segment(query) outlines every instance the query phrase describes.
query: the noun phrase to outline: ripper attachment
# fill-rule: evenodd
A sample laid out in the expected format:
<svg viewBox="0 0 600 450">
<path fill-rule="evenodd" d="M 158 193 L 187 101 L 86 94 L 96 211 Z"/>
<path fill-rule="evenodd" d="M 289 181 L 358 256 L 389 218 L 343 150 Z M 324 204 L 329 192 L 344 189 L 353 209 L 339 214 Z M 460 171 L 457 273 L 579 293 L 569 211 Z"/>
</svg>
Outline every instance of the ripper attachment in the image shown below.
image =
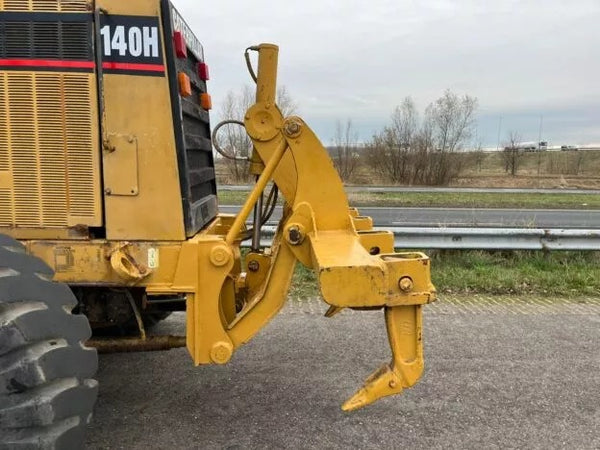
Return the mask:
<svg viewBox="0 0 600 450">
<path fill-rule="evenodd" d="M 276 86 L 278 47 L 268 43 L 247 49 L 258 52 L 258 72 L 251 71 L 256 82 L 256 103 L 246 112 L 243 123 L 252 142 L 251 170 L 257 177 L 256 183 L 239 214 L 235 217 L 218 245 L 221 257 L 211 256 L 222 279 L 221 302 L 234 297 L 239 311 L 230 314 L 230 320 L 224 319 L 220 338 L 208 342 L 200 332 L 204 326 L 192 324 L 206 318 L 196 310 L 198 305 L 188 304 L 188 322 L 193 328 L 188 333 L 188 345 L 197 362 L 226 362 L 234 349 L 245 342 L 276 314 L 285 301 L 295 263 L 298 261 L 317 272 L 323 299 L 330 307 L 326 315 L 330 317 L 344 308 L 365 309 L 384 309 L 388 337 L 392 351 L 392 361 L 376 370 L 343 406 L 343 410 L 354 410 L 373 402 L 382 397 L 398 393 L 417 382 L 423 372 L 422 326 L 422 305 L 435 300 L 435 289 L 431 283 L 429 258 L 421 253 L 395 253 L 393 236 L 389 231 L 373 231 L 372 220 L 349 208 L 343 185 L 326 150 L 306 123 L 299 117 L 283 117 L 276 103 Z M 259 249 L 261 198 L 269 182 L 273 182 L 285 200 L 284 213 L 275 234 L 272 247 L 264 250 Z M 239 241 L 248 235 L 244 224 L 254 209 L 252 252 L 246 258 L 246 272 L 237 260 Z"/>
</svg>

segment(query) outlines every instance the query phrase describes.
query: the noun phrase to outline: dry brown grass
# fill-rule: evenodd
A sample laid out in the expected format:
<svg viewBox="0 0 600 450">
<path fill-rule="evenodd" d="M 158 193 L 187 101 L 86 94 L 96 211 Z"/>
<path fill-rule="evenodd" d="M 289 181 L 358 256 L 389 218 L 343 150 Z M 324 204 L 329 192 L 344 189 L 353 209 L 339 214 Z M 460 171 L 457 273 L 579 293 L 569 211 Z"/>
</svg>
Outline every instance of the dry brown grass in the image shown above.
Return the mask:
<svg viewBox="0 0 600 450">
<path fill-rule="evenodd" d="M 536 153 L 527 153 L 522 156 L 516 177 L 505 172 L 501 154 L 495 152 L 482 154 L 478 164 L 477 157 L 466 157 L 470 164 L 464 168 L 459 177 L 451 182 L 450 186 L 459 187 L 504 187 L 527 188 L 565 188 L 600 189 L 600 151 L 594 150 L 584 150 L 567 152 L 551 151 Z M 348 184 L 361 185 L 384 185 L 389 184 L 386 180 L 379 177 L 365 164 L 361 164 Z M 232 184 L 232 180 L 228 178 L 227 168 L 218 160 L 216 164 L 217 180 L 218 184 Z M 573 174 L 575 166 L 579 166 L 579 173 Z"/>
<path fill-rule="evenodd" d="M 504 164 L 501 153 L 486 153 L 482 155 L 481 164 L 474 164 L 465 169 L 459 178 L 454 181 L 450 186 L 463 187 L 505 187 L 528 188 L 569 188 L 596 189 L 600 188 L 600 151 L 589 151 L 571 151 L 567 152 L 551 151 L 536 153 L 525 153 L 521 158 L 516 176 L 510 176 L 504 169 Z"/>
<path fill-rule="evenodd" d="M 563 152 L 557 151 L 550 151 L 539 153 L 526 153 L 522 156 L 516 176 L 512 176 L 504 171 L 504 162 L 500 153 L 483 153 L 478 162 L 475 156 L 465 158 L 468 164 L 457 178 L 449 184 L 454 187 L 501 187 L 528 188 L 563 188 L 600 189 L 600 151 L 593 150 Z M 378 178 L 368 167 L 362 165 L 351 180 L 351 184 L 380 185 L 390 184 L 383 179 Z M 572 173 L 575 166 L 579 166 L 579 174 Z"/>
</svg>

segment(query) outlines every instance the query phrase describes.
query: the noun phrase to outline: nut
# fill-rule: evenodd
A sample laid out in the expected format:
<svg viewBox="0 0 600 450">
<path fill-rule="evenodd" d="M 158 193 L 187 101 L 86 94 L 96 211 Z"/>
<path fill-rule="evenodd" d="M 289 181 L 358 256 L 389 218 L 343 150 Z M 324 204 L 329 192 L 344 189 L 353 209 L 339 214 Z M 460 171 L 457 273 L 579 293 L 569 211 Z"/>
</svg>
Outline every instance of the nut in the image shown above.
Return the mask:
<svg viewBox="0 0 600 450">
<path fill-rule="evenodd" d="M 284 132 L 286 136 L 292 138 L 296 137 L 300 134 L 302 127 L 302 122 L 297 117 L 293 117 L 286 120 L 284 124 Z"/>
<path fill-rule="evenodd" d="M 303 236 L 298 225 L 293 225 L 288 228 L 288 239 L 287 237 L 288 242 L 292 245 L 299 245 L 303 240 Z"/>
<path fill-rule="evenodd" d="M 252 272 L 254 272 L 258 271 L 260 267 L 259 262 L 255 260 L 252 260 L 248 262 L 248 270 Z"/>
<path fill-rule="evenodd" d="M 413 281 L 410 277 L 406 276 L 403 276 L 398 282 L 398 286 L 400 290 L 404 292 L 408 292 L 412 290 L 413 286 Z"/>
</svg>

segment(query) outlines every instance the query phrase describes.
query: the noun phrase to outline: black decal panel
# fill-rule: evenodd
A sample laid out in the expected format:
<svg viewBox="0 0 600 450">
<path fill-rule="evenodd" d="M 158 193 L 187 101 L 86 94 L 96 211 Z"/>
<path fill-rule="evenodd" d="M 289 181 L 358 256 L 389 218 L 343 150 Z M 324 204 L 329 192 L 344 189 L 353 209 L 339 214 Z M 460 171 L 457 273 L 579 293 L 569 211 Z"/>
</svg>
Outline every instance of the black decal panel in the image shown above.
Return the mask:
<svg viewBox="0 0 600 450">
<path fill-rule="evenodd" d="M 100 20 L 100 38 L 103 72 L 108 74 L 113 73 L 139 75 L 164 76 L 165 71 L 162 47 L 161 31 L 158 17 L 153 17 L 110 15 L 103 14 Z"/>
</svg>

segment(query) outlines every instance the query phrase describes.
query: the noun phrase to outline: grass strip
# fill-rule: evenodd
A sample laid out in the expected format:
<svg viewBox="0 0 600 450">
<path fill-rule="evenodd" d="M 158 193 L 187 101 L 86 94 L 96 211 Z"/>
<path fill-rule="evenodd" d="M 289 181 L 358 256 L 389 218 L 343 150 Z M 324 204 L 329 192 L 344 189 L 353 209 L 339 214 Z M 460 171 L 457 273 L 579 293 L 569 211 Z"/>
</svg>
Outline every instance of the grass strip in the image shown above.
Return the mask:
<svg viewBox="0 0 600 450">
<path fill-rule="evenodd" d="M 350 192 L 348 196 L 351 206 L 408 207 L 451 207 L 474 208 L 506 208 L 529 209 L 600 209 L 600 195 L 592 194 L 575 194 L 505 193 L 480 193 L 414 192 L 402 193 L 394 192 L 390 193 L 384 192 Z M 242 205 L 249 192 L 238 191 L 219 191 L 219 203 L 226 205 Z"/>
<path fill-rule="evenodd" d="M 555 297 L 600 296 L 600 252 L 554 252 L 550 253 L 521 251 L 443 251 L 428 252 L 432 260 L 432 281 L 440 293 L 455 294 L 526 295 L 542 296 L 549 298 Z M 294 276 L 292 289 L 290 293 L 292 298 L 302 298 L 319 295 L 316 277 L 313 272 L 298 264 Z"/>
</svg>

